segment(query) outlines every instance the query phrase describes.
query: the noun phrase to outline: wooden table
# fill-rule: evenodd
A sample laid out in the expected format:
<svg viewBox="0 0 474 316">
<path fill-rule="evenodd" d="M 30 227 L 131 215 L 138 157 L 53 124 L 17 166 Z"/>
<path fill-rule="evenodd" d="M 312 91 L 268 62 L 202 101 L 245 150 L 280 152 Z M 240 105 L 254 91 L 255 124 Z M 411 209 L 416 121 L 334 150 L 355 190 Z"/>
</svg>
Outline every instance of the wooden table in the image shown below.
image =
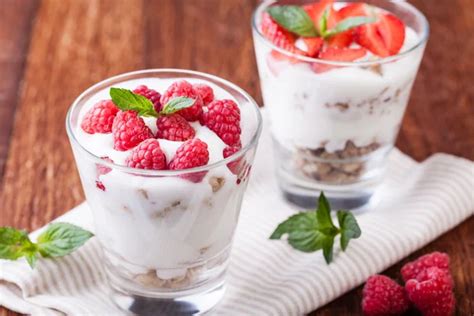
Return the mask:
<svg viewBox="0 0 474 316">
<path fill-rule="evenodd" d="M 233 81 L 252 94 L 260 104 L 261 99 L 250 28 L 250 15 L 258 0 L 94 0 L 0 0 L 0 226 L 9 225 L 30 230 L 38 228 L 77 204 L 84 199 L 64 127 L 64 120 L 67 109 L 78 94 L 92 84 L 113 75 L 137 69 L 166 67 L 187 68 L 208 72 Z M 473 16 L 474 0 L 412 0 L 426 14 L 431 23 L 431 38 L 419 73 L 397 145 L 402 150 L 420 161 L 437 151 L 474 159 L 474 90 L 472 81 L 474 72 Z M 473 217 L 384 273 L 394 277 L 403 263 L 420 255 L 435 250 L 447 251 L 452 259 L 452 270 L 455 281 L 459 315 L 474 315 L 474 219 Z M 361 288 L 357 288 L 317 311 L 313 315 L 360 315 Z M 16 314 L 0 308 L 0 315 Z"/>
</svg>

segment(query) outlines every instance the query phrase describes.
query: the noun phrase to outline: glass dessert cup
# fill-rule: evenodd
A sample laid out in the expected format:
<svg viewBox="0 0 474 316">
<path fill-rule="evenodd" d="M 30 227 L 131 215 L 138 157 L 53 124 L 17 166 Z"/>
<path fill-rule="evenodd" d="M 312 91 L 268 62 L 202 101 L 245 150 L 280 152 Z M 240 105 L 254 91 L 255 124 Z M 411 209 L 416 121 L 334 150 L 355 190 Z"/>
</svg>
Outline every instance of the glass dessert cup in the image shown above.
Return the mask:
<svg viewBox="0 0 474 316">
<path fill-rule="evenodd" d="M 257 104 L 246 92 L 229 82 L 214 76 L 193 71 L 170 69 L 153 69 L 122 74 L 98 83 L 85 91 L 75 100 L 68 113 L 66 121 L 67 130 L 87 201 L 92 211 L 96 234 L 102 248 L 105 271 L 111 287 L 113 300 L 122 308 L 136 314 L 200 314 L 209 310 L 217 304 L 224 292 L 224 279 L 234 233 L 262 125 L 262 121 Z M 183 170 L 148 170 L 131 168 L 110 162 L 88 151 L 77 134 L 81 110 L 98 93 L 128 81 L 148 78 L 197 80 L 219 87 L 234 99 L 240 107 L 242 118 L 242 149 L 225 159 L 200 167 Z M 204 179 L 198 182 L 188 180 L 202 177 L 204 173 Z"/>
<path fill-rule="evenodd" d="M 289 52 L 276 46 L 263 35 L 260 28 L 262 13 L 272 4 L 304 5 L 315 1 L 290 0 L 286 1 L 263 1 L 254 12 L 252 25 L 255 50 L 265 108 L 268 115 L 275 153 L 277 180 L 286 199 L 302 207 L 313 208 L 320 192 L 324 191 L 334 208 L 359 208 L 370 202 L 375 191 L 383 178 L 388 156 L 395 143 L 429 34 L 428 22 L 421 12 L 408 3 L 401 1 L 372 0 L 367 3 L 393 13 L 405 23 L 408 32 L 405 45 L 411 37 L 411 43 L 394 56 L 350 62 L 339 62 L 307 57 Z M 360 2 L 349 0 L 341 3 Z"/>
</svg>

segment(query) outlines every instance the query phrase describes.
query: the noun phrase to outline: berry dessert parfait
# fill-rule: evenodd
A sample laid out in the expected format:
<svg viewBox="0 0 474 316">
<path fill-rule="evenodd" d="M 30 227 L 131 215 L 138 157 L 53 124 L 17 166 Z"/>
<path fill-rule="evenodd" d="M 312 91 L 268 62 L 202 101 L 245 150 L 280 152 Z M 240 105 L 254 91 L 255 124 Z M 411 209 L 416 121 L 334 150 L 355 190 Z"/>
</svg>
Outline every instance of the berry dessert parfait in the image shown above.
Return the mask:
<svg viewBox="0 0 474 316">
<path fill-rule="evenodd" d="M 310 1 L 265 1 L 256 9 L 253 19 L 253 35 L 264 103 L 268 111 L 277 162 L 277 174 L 280 186 L 287 199 L 303 206 L 313 207 L 320 190 L 324 190 L 334 207 L 358 207 L 368 203 L 375 189 L 380 182 L 389 151 L 393 148 L 424 50 L 428 35 L 428 25 L 424 16 L 410 4 L 400 1 L 373 0 L 368 3 L 347 1 L 343 2 L 324 0 L 318 2 Z"/>
<path fill-rule="evenodd" d="M 197 314 L 207 311 L 217 303 L 224 291 L 224 276 L 231 246 L 261 127 L 261 119 L 257 105 L 249 95 L 233 84 L 213 76 L 192 71 L 161 69 L 128 73 L 105 80 L 88 89 L 74 102 L 67 116 L 67 129 L 87 200 L 93 214 L 97 236 L 102 247 L 106 273 L 113 291 L 113 297 L 119 306 L 136 314 Z"/>
</svg>

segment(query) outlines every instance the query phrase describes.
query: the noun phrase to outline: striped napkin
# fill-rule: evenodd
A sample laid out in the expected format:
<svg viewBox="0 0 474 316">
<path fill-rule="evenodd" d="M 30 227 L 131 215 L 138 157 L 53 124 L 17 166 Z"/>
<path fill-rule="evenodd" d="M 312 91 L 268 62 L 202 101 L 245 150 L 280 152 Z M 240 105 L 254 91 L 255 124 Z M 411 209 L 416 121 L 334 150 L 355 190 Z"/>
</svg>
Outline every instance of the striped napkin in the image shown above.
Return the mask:
<svg viewBox="0 0 474 316">
<path fill-rule="evenodd" d="M 397 150 L 391 153 L 387 176 L 377 197 L 380 202 L 368 210 L 358 212 L 357 216 L 362 232 L 361 238 L 352 241 L 345 253 L 335 251 L 333 264 L 326 265 L 320 252 L 305 254 L 292 249 L 284 241 L 270 241 L 268 237 L 279 222 L 285 219 L 296 210 L 280 198 L 273 170 L 270 136 L 264 130 L 253 170 L 252 178 L 245 196 L 227 276 L 227 290 L 223 299 L 215 309 L 214 315 L 302 315 L 318 308 L 364 282 L 368 276 L 383 270 L 460 223 L 474 213 L 474 163 L 467 160 L 443 154 L 436 154 L 422 163 L 417 163 Z M 108 286 L 102 269 L 98 241 L 94 238 L 72 255 L 56 260 L 42 260 L 34 271 L 24 262 L 0 261 L 0 305 L 19 312 L 37 315 L 123 315 L 108 297 Z M 58 219 L 76 224 L 92 230 L 90 210 L 86 204 L 81 204 Z"/>
</svg>

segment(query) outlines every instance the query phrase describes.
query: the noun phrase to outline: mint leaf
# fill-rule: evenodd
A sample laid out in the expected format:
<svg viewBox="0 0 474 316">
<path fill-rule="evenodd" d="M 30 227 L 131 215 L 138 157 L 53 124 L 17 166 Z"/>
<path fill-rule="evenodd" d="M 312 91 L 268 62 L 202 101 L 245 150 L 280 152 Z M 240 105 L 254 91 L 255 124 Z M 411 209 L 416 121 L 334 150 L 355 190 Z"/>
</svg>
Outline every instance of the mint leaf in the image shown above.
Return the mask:
<svg viewBox="0 0 474 316">
<path fill-rule="evenodd" d="M 304 9 L 299 6 L 289 5 L 285 5 L 283 6 L 272 6 L 267 9 L 267 11 L 273 19 L 281 26 L 287 30 L 300 36 L 305 37 L 313 37 L 318 35 L 318 33 L 314 26 L 314 24 L 312 20 L 309 16 Z"/>
<path fill-rule="evenodd" d="M 93 234 L 75 225 L 67 223 L 58 223 L 49 224 L 46 230 L 38 237 L 37 244 L 39 251 L 43 257 L 58 257 L 66 255 L 77 249 L 79 247 L 83 245 L 87 240 L 93 236 Z"/>
<path fill-rule="evenodd" d="M 345 19 L 340 22 L 333 28 L 331 30 L 322 32 L 324 38 L 327 38 L 346 31 L 353 28 L 357 27 L 361 25 L 372 23 L 376 21 L 375 17 L 355 16 L 357 17 L 350 17 Z"/>
<path fill-rule="evenodd" d="M 32 252 L 25 255 L 25 257 L 30 267 L 33 268 L 35 267 L 37 259 L 37 254 L 36 252 Z"/>
<path fill-rule="evenodd" d="M 337 212 L 337 216 L 341 232 L 341 237 L 340 241 L 341 247 L 344 252 L 347 247 L 350 239 L 355 239 L 361 237 L 361 231 L 359 226 L 354 216 L 351 212 L 341 210 Z"/>
<path fill-rule="evenodd" d="M 34 245 L 30 240 L 26 232 L 21 230 L 16 229 L 9 227 L 0 227 L 0 258 L 2 259 L 15 260 L 22 257 L 26 254 L 30 253 L 35 250 Z"/>
<path fill-rule="evenodd" d="M 120 109 L 124 111 L 131 110 L 136 111 L 138 115 L 148 117 L 157 117 L 158 115 L 155 110 L 152 102 L 145 97 L 141 95 L 133 93 L 131 90 L 120 88 L 110 88 L 109 94 L 114 104 Z"/>
<path fill-rule="evenodd" d="M 333 252 L 334 236 L 328 236 L 330 237 L 326 237 L 323 241 L 323 255 L 327 264 L 328 264 L 332 261 L 333 257 Z"/>
<path fill-rule="evenodd" d="M 321 16 L 318 22 L 318 27 L 319 31 L 323 36 L 326 32 L 327 28 L 327 22 L 329 13 L 329 9 L 325 9 L 325 10 Z"/>
<path fill-rule="evenodd" d="M 305 252 L 313 252 L 322 249 L 325 260 L 329 265 L 333 258 L 333 250 L 335 237 L 341 233 L 341 247 L 344 251 L 347 248 L 349 240 L 360 236 L 361 232 L 356 220 L 352 213 L 345 211 L 338 211 L 337 216 L 340 227 L 335 226 L 330 215 L 331 207 L 323 192 L 321 192 L 318 202 L 318 206 L 315 211 L 303 212 L 293 215 L 278 225 L 274 232 L 271 234 L 270 239 L 281 239 L 284 235 L 288 235 L 287 241 L 295 249 Z"/>
<path fill-rule="evenodd" d="M 195 102 L 195 100 L 191 98 L 183 97 L 175 97 L 167 103 L 165 104 L 163 108 L 160 112 L 160 114 L 163 114 L 167 115 L 172 114 L 182 109 L 184 109 L 192 106 Z"/>
</svg>

